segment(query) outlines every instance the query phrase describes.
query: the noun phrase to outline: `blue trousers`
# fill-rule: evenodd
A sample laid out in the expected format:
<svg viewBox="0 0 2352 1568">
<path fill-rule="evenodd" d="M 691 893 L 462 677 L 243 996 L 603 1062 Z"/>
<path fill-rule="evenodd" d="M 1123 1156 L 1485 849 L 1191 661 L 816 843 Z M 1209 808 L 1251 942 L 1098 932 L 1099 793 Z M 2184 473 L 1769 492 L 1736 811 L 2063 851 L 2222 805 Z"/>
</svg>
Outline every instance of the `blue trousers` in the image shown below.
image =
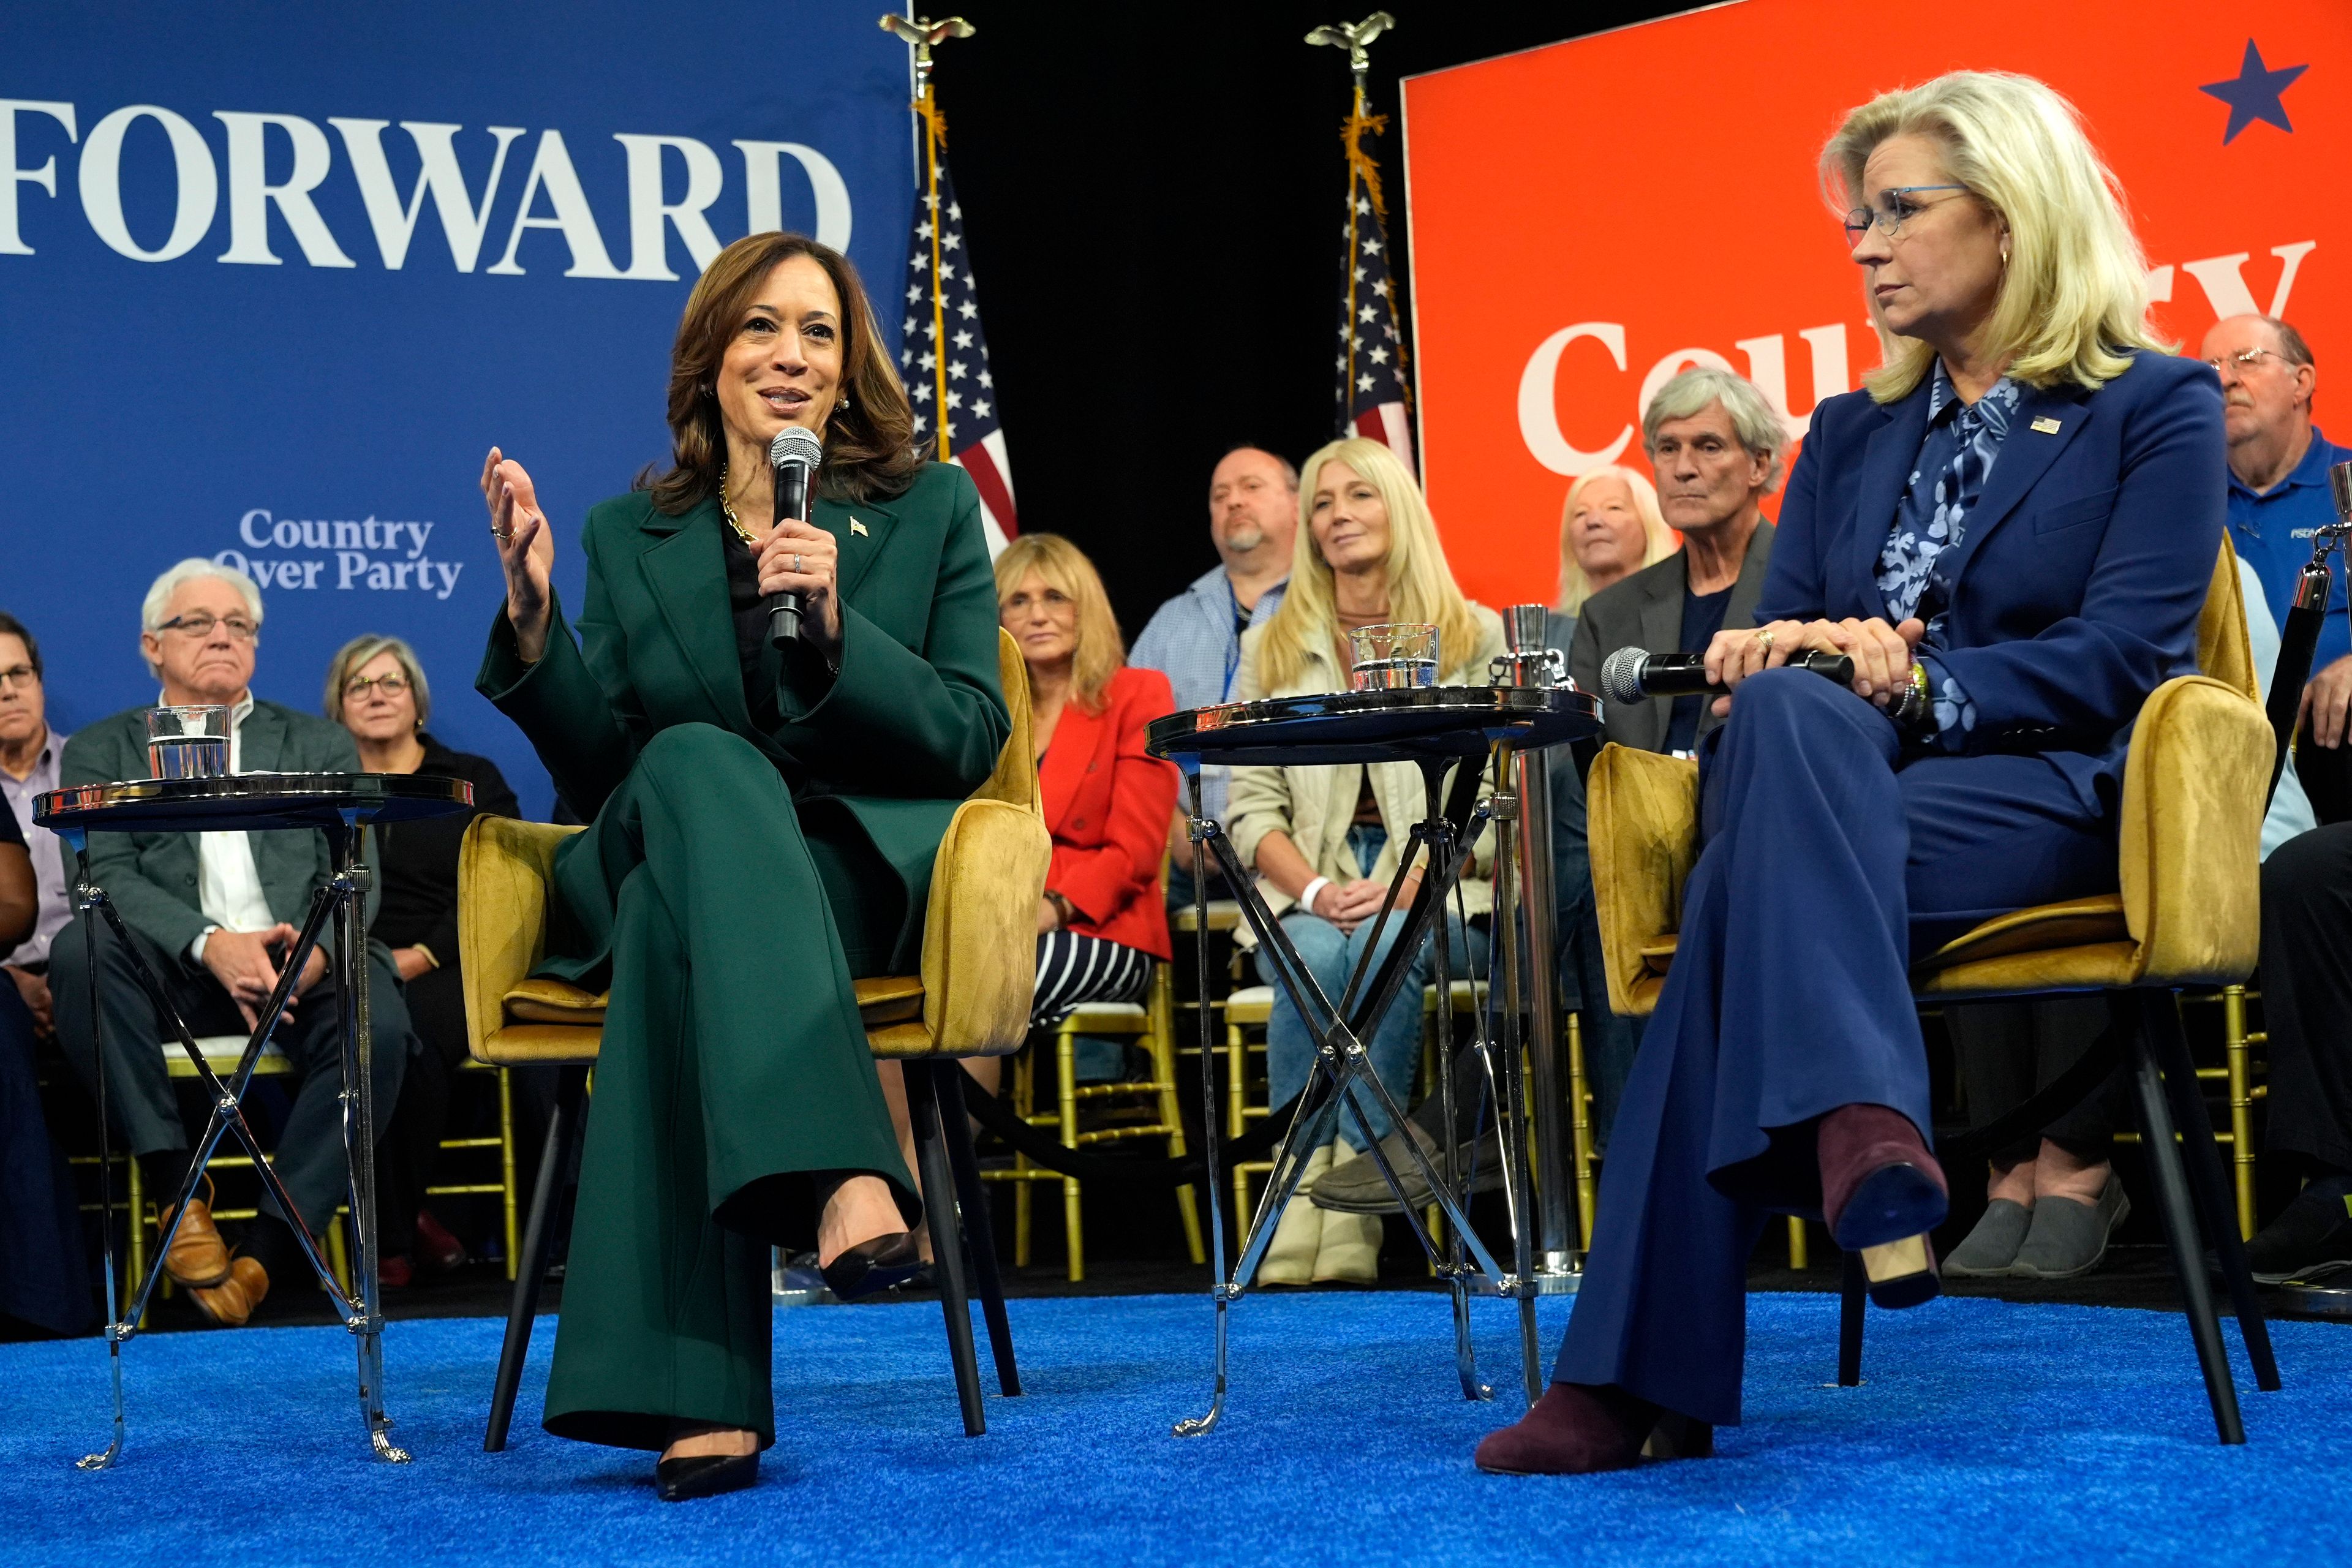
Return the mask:
<svg viewBox="0 0 2352 1568">
<path fill-rule="evenodd" d="M 1378 1078 L 1402 1107 L 1410 1095 L 1423 1016 L 1420 994 L 1433 977 L 1434 942 L 1425 942 L 1409 969 L 1395 1000 L 1363 1046 Z M 1370 944 L 1372 922 L 1368 921 L 1349 933 L 1305 910 L 1292 910 L 1279 922 L 1307 967 L 1333 1005 L 1339 1005 L 1349 977 Z M 1275 977 L 1270 959 L 1261 952 L 1257 959 L 1258 974 L 1276 990 L 1267 1028 L 1268 1103 L 1278 1108 L 1304 1089 L 1314 1057 L 1314 1042 L 1306 1022 Z M 1454 980 L 1484 974 L 1486 939 L 1448 914 L 1449 967 Z M 1386 840 L 1379 828 L 1350 831 L 1349 844 L 1366 875 Z M 1376 1139 L 1385 1138 L 1394 1126 L 1384 1109 L 1368 1094 L 1351 1093 Z M 1402 904 L 1387 921 L 1366 983 L 1368 986 L 1405 925 Z M 1339 1135 L 1358 1145 L 1365 1133 L 1344 1110 L 1338 1123 Z"/>
<path fill-rule="evenodd" d="M 1996 913 L 2116 889 L 2113 829 L 2050 763 L 2036 754 L 1904 756 L 1894 726 L 1872 705 L 1808 671 L 1770 670 L 1745 682 L 1702 764 L 1702 852 L 1685 890 L 1679 947 L 1627 1084 L 1603 1173 L 1588 1269 L 1553 1373 L 1558 1380 L 1614 1385 L 1696 1419 L 1724 1425 L 1739 1420 L 1746 1264 L 1768 1212 L 1820 1212 L 1812 1128 L 1819 1117 L 1847 1103 L 1884 1104 L 1931 1130 L 1927 1064 L 1907 974 L 1909 962 Z"/>
</svg>

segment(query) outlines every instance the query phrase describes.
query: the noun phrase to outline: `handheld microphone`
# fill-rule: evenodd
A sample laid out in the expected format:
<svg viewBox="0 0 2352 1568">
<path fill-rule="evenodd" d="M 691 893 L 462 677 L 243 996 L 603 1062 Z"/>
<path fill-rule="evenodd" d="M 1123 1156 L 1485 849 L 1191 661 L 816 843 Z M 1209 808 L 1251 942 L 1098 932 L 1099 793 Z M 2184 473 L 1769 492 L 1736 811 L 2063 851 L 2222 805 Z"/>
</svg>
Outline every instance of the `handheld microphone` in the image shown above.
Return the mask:
<svg viewBox="0 0 2352 1568">
<path fill-rule="evenodd" d="M 1603 663 L 1601 673 L 1601 694 L 1605 701 L 1629 703 L 1653 698 L 1725 694 L 1726 688 L 1709 684 L 1703 654 L 1675 652 L 1655 653 L 1630 646 L 1617 649 Z M 1786 667 L 1808 669 L 1843 686 L 1852 686 L 1854 664 L 1850 656 L 1804 649 L 1790 655 Z"/>
<path fill-rule="evenodd" d="M 772 522 L 780 524 L 788 518 L 804 522 L 809 519 L 814 472 L 822 458 L 822 442 L 814 433 L 800 426 L 789 426 L 774 437 L 770 447 L 774 510 Z M 769 634 L 772 645 L 781 649 L 799 641 L 802 607 L 800 594 L 785 590 L 769 597 Z"/>
</svg>

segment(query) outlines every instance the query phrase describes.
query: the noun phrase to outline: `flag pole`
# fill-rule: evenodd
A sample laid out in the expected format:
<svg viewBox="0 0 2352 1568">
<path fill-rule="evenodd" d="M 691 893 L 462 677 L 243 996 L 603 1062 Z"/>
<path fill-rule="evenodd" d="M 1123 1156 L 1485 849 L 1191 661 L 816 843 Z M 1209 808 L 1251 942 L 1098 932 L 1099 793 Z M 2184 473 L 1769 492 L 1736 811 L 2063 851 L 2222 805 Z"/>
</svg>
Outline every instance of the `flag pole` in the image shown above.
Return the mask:
<svg viewBox="0 0 2352 1568">
<path fill-rule="evenodd" d="M 1346 48 L 1353 79 L 1351 110 L 1341 130 L 1349 171 L 1347 253 L 1351 262 L 1345 283 L 1346 321 L 1351 323 L 1357 319 L 1359 269 L 1352 265 L 1363 240 L 1360 228 L 1360 195 L 1385 231 L 1386 211 L 1377 160 L 1365 144 L 1365 137 L 1384 132 L 1389 117 L 1369 113 L 1369 44 L 1398 25 L 1391 14 L 1378 10 L 1357 23 L 1320 26 L 1306 36 L 1306 44 Z M 1346 336 L 1338 395 L 1339 432 L 1346 434 L 1351 389 L 1359 373 L 1360 333 Z M 1397 372 L 1408 416 L 1412 400 L 1410 383 L 1404 376 L 1407 352 L 1397 318 L 1392 290 L 1381 300 L 1389 319 L 1390 335 L 1396 342 Z"/>
<path fill-rule="evenodd" d="M 925 184 L 924 201 L 929 222 L 931 255 L 930 294 L 934 343 L 943 342 L 945 303 L 940 271 L 941 257 L 939 198 L 940 153 L 945 139 L 945 126 L 929 78 L 934 68 L 931 48 L 949 39 L 970 37 L 977 32 L 973 25 L 960 16 L 937 20 L 887 14 L 879 18 L 879 26 L 906 41 L 912 49 L 916 95 L 911 108 L 921 124 L 924 152 L 920 168 Z M 936 447 L 939 461 L 947 462 L 953 457 L 946 412 L 949 389 L 948 358 L 944 353 L 936 353 L 934 371 L 937 381 Z"/>
</svg>

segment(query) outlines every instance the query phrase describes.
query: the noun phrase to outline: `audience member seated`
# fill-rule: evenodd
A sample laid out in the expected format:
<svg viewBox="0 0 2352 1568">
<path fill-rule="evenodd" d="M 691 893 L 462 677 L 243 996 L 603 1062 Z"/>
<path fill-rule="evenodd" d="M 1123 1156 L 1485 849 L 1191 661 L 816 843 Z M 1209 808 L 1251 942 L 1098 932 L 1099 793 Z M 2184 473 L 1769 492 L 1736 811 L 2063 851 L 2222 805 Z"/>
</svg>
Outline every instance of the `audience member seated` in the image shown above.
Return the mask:
<svg viewBox="0 0 2352 1568">
<path fill-rule="evenodd" d="M 122 917 L 141 956 L 194 1036 L 247 1032 L 276 985 L 314 892 L 334 871 L 321 834 L 222 832 L 201 834 L 92 834 L 88 844 L 93 874 Z M 263 600 L 245 575 L 199 557 L 163 573 L 144 598 L 140 645 L 167 705 L 215 704 L 230 707 L 233 772 L 355 772 L 359 762 L 351 736 L 338 725 L 251 695 Z M 138 981 L 125 947 L 104 931 L 93 956 L 77 921 L 60 929 L 52 944 L 52 1004 L 61 1043 L 85 1078 L 95 1077 L 96 1021 L 89 1014 L 89 967 L 97 963 L 110 1109 L 164 1226 L 190 1161 L 189 1135 L 165 1061 L 166 1022 Z M 310 954 L 275 1037 L 297 1077 L 293 1104 L 280 1130 L 274 1165 L 310 1234 L 322 1238 L 346 1193 L 338 1002 L 331 940 Z M 294 1234 L 268 1196 L 234 1258 L 210 1216 L 208 1184 L 201 1184 L 166 1257 L 165 1268 L 211 1322 L 242 1327 L 274 1284 L 301 1281 L 309 1268 Z M 65 748 L 60 773 L 65 785 L 150 777 L 143 708 L 89 723 Z M 395 973 L 378 956 L 371 977 L 373 1089 L 379 1133 L 395 1104 L 411 1034 Z"/>
<path fill-rule="evenodd" d="M 1559 746 L 1546 755 L 1551 807 L 1558 980 L 1561 1014 L 1577 1013 L 1593 1101 L 1596 1146 L 1605 1148 L 1607 1128 L 1638 1041 L 1639 1020 L 1619 1018 L 1609 1010 L 1591 880 L 1582 775 L 1570 748 Z M 1546 616 L 1545 642 L 1566 658 L 1571 650 L 1580 611 L 1593 595 L 1681 548 L 1663 520 L 1653 483 L 1630 468 L 1606 465 L 1581 474 L 1567 490 L 1559 538 L 1559 588 L 1555 606 Z M 1457 1138 L 1475 1142 L 1470 1159 L 1478 1191 L 1500 1185 L 1500 1143 L 1482 1089 L 1485 1069 L 1474 1047 L 1465 1047 L 1454 1059 Z M 1342 1163 L 1314 1184 L 1312 1198 L 1319 1207 L 1358 1214 L 1395 1214 L 1406 1207 L 1370 1160 Z M 1382 1149 L 1415 1208 L 1427 1203 L 1426 1186 L 1403 1148 L 1402 1134 L 1391 1133 Z M 1429 1094 L 1408 1118 L 1432 1142 L 1443 1130 L 1443 1096 Z"/>
<path fill-rule="evenodd" d="M 0 611 L 0 784 L 31 858 L 39 907 L 32 931 L 7 956 L 5 969 L 44 1039 L 55 1034 L 47 975 L 51 943 L 57 932 L 73 917 L 63 846 L 54 834 L 32 821 L 36 797 L 59 787 L 59 763 L 68 736 L 52 731 L 47 722 L 45 677 L 38 645 L 29 631 L 13 616 Z"/>
<path fill-rule="evenodd" d="M 1630 645 L 1655 652 L 1703 652 L 1717 630 L 1750 628 L 1769 561 L 1774 531 L 1759 503 L 1779 486 L 1788 438 L 1785 426 L 1762 393 L 1746 379 L 1725 370 L 1699 367 L 1683 372 L 1662 387 L 1643 413 L 1643 431 L 1664 522 L 1683 535 L 1684 547 L 1595 595 L 1581 606 L 1570 652 L 1570 673 L 1582 689 L 1599 691 L 1601 664 L 1609 654 Z M 1702 735 L 1721 722 L 1699 697 L 1604 706 L 1606 740 L 1642 750 L 1689 754 Z"/>
<path fill-rule="evenodd" d="M 1265 449 L 1243 445 L 1229 451 L 1213 469 L 1209 498 L 1210 536 L 1221 563 L 1158 608 L 1129 655 L 1131 667 L 1160 671 L 1169 678 L 1176 710 L 1185 710 L 1231 700 L 1239 666 L 1242 634 L 1268 618 L 1279 605 L 1289 579 L 1297 525 L 1297 473 L 1286 459 Z M 1171 907 L 1194 902 L 1186 800 L 1180 796 L 1169 836 L 1171 864 L 1167 893 Z M 1226 813 L 1229 771 L 1219 763 L 1201 769 L 1202 811 L 1221 820 Z"/>
<path fill-rule="evenodd" d="M 37 1033 L 34 1016 L 15 988 L 0 986 L 0 1341 L 32 1333 L 68 1334 L 88 1325 L 91 1301 L 74 1191 L 67 1167 L 48 1135 L 39 1097 L 34 1057 Z M 0 812 L 0 954 L 22 943 L 36 929 L 40 908 L 32 861 L 16 815 Z M 30 677 L 26 666 L 0 661 L 0 693 Z M 0 639 L 0 660 L 5 660 L 9 640 L 30 647 L 30 637 L 18 631 Z"/>
<path fill-rule="evenodd" d="M 1033 1030 L 1051 1029 L 1083 1003 L 1141 1002 L 1155 962 L 1171 956 L 1166 906 L 1160 885 L 1164 825 L 1176 799 L 1177 769 L 1144 750 L 1147 723 L 1174 710 L 1166 676 L 1126 664 L 1118 628 L 1096 567 L 1076 545 L 1061 536 L 1032 532 L 1016 538 L 993 563 L 1001 626 L 1019 645 L 1026 669 L 1043 811 L 1054 844 L 1045 889 L 1036 911 L 1037 973 L 1030 1023 Z M 884 1061 L 877 1068 L 908 1170 L 918 1167 L 900 1066 Z M 1001 1058 L 966 1059 L 963 1070 L 992 1094 L 1001 1082 Z M 932 1261 L 927 1225 L 917 1232 L 924 1261 Z"/>
<path fill-rule="evenodd" d="M 2336 521 L 2327 479 L 2331 465 L 2352 459 L 2352 450 L 2331 444 L 2312 422 L 2316 378 L 2315 357 L 2302 336 L 2290 323 L 2260 315 L 2239 315 L 2218 321 L 2202 341 L 2201 354 L 2221 377 L 2228 447 L 2230 534 L 2234 549 L 2260 580 L 2276 625 L 2284 627 L 2301 568 L 2311 559 L 2311 529 Z M 2308 679 L 2300 755 L 2301 774 L 2321 821 L 2331 823 L 2352 816 L 2352 758 L 2343 749 L 2352 707 L 2352 629 L 2347 629 L 2347 584 L 2339 573 L 2331 592 Z"/>
<path fill-rule="evenodd" d="M 1077 547 L 1060 536 L 1033 532 L 1017 538 L 994 563 L 1001 625 L 1017 640 L 1026 666 L 1043 807 L 1055 848 L 1038 912 L 1038 974 L 1031 1020 L 1033 1028 L 1051 1027 L 1083 1002 L 1139 1002 L 1150 979 L 1152 962 L 1171 956 L 1160 881 L 1164 825 L 1176 799 L 1177 769 L 1146 752 L 1146 724 L 1174 710 L 1169 680 L 1161 672 L 1125 666 L 1118 630 L 1097 572 Z"/>
<path fill-rule="evenodd" d="M 1465 599 L 1454 580 L 1428 507 L 1412 476 L 1384 444 L 1353 437 L 1320 448 L 1302 468 L 1302 521 L 1309 537 L 1280 608 L 1244 637 L 1235 700 L 1347 689 L 1352 667 L 1349 631 L 1381 623 L 1430 623 L 1439 627 L 1441 683 L 1483 682 L 1503 646 L 1499 616 Z M 1227 827 L 1242 863 L 1254 867 L 1269 906 L 1327 995 L 1336 999 L 1371 942 L 1372 924 L 1414 824 L 1426 816 L 1423 778 L 1415 764 L 1235 768 Z M 1256 1277 L 1266 1284 L 1376 1280 L 1381 1226 L 1379 1218 L 1295 1202 L 1287 1210 Z M 1399 999 L 1365 1043 L 1374 1069 L 1393 1100 L 1409 1098 L 1423 1013 L 1415 999 L 1431 976 L 1433 943 L 1414 956 Z M 1266 1037 L 1270 1100 L 1279 1106 L 1304 1089 L 1314 1049 L 1308 1027 L 1278 984 Z M 1395 1131 L 1377 1100 L 1355 1094 L 1365 1127 L 1343 1112 L 1336 1142 L 1310 1152 L 1303 1181 L 1311 1184 L 1335 1164 L 1351 1159 L 1366 1129 L 1378 1140 Z M 1483 965 L 1484 942 L 1448 907 L 1452 966 L 1458 978 Z M 1463 881 L 1463 910 L 1473 919 L 1491 911 L 1490 839 L 1482 839 L 1474 875 Z M 1403 921 L 1388 921 L 1375 962 L 1392 945 Z M 1399 895 L 1402 910 L 1419 889 L 1418 868 Z M 1259 974 L 1272 982 L 1271 961 L 1259 954 Z"/>
<path fill-rule="evenodd" d="M 1659 563 L 1681 547 L 1661 514 L 1657 490 L 1649 479 L 1628 468 L 1608 465 L 1587 470 L 1572 482 L 1564 500 L 1559 533 L 1559 574 L 1554 615 L 1570 630 L 1586 599 L 1637 571 Z"/>
<path fill-rule="evenodd" d="M 370 936 L 390 948 L 414 1027 L 424 1047 L 412 1058 L 378 1163 L 380 1277 L 387 1286 L 405 1286 L 419 1267 L 446 1272 L 465 1261 L 466 1247 L 425 1205 L 447 1124 L 451 1079 L 468 1052 L 457 921 L 458 853 L 466 827 L 478 815 L 520 816 L 515 795 L 489 758 L 452 751 L 424 729 L 431 710 L 430 688 L 413 648 L 400 638 L 366 634 L 346 644 L 330 665 L 323 697 L 324 714 L 351 731 L 363 772 L 434 776 L 466 781 L 474 788 L 471 812 L 374 828 L 373 838 L 381 861 L 381 906 L 370 923 Z"/>
</svg>

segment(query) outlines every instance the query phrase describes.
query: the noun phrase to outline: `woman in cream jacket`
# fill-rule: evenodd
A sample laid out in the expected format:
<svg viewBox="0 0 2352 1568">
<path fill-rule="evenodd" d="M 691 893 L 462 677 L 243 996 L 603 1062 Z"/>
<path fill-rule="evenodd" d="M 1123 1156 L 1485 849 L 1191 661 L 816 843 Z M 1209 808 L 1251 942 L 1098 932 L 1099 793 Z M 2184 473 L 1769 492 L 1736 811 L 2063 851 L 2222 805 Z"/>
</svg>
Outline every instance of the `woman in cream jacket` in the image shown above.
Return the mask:
<svg viewBox="0 0 2352 1568">
<path fill-rule="evenodd" d="M 1351 665 L 1348 633 L 1360 626 L 1398 621 L 1438 626 L 1443 684 L 1485 684 L 1489 659 L 1504 651 L 1500 617 L 1464 598 L 1452 575 L 1427 506 L 1412 477 L 1382 443 L 1354 437 L 1323 447 L 1302 466 L 1300 491 L 1304 541 L 1283 605 L 1244 637 L 1236 700 L 1346 689 Z M 1428 815 L 1423 778 L 1414 763 L 1235 768 L 1227 830 L 1302 960 L 1335 1001 L 1370 942 L 1373 922 L 1413 825 Z M 1288 1209 L 1256 1275 L 1260 1283 L 1368 1282 L 1377 1278 L 1381 1219 L 1318 1209 L 1301 1201 Z M 1433 944 L 1424 942 L 1396 1003 L 1364 1044 L 1381 1082 L 1401 1104 L 1410 1093 L 1421 1008 L 1415 998 L 1433 971 Z M 1278 985 L 1267 1033 L 1270 1100 L 1279 1106 L 1303 1089 L 1315 1049 L 1304 1019 Z M 1491 910 L 1490 856 L 1483 840 L 1449 921 L 1454 974 L 1484 963 L 1483 917 Z M 1343 1111 L 1338 1143 L 1311 1152 L 1301 1191 L 1335 1161 L 1350 1158 L 1364 1130 Z M 1374 1139 L 1393 1130 L 1381 1106 L 1355 1096 Z M 1392 916 L 1381 936 L 1382 957 L 1404 922 Z M 1419 889 L 1418 869 L 1400 893 L 1400 912 Z"/>
</svg>

